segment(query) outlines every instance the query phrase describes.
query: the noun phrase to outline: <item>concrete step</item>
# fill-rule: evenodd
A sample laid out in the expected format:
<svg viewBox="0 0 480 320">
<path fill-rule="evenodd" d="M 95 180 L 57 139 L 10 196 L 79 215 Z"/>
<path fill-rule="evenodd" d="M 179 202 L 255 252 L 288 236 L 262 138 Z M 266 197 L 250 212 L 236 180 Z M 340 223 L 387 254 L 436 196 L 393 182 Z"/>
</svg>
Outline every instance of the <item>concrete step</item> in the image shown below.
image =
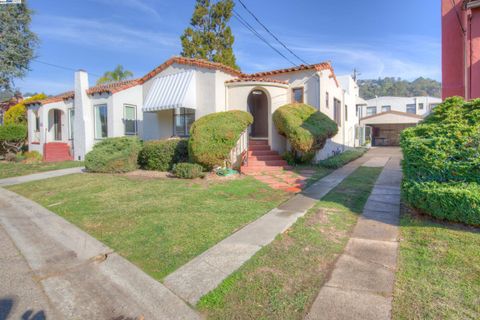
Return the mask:
<svg viewBox="0 0 480 320">
<path fill-rule="evenodd" d="M 270 151 L 271 149 L 269 145 L 265 145 L 261 144 L 263 145 L 250 145 L 248 151 Z"/>
<path fill-rule="evenodd" d="M 273 155 L 263 155 L 249 156 L 248 159 L 250 161 L 266 161 L 279 160 L 283 160 L 283 159 L 280 155 L 276 154 L 271 154 Z"/>
<path fill-rule="evenodd" d="M 264 139 L 266 140 L 249 140 L 249 145 L 268 145 L 268 140 Z"/>
<path fill-rule="evenodd" d="M 289 170 L 293 168 L 290 166 L 261 166 L 259 167 L 241 167 L 241 172 L 248 175 L 250 173 L 258 173 L 263 172 L 278 171 Z"/>
<path fill-rule="evenodd" d="M 248 167 L 263 166 L 285 166 L 289 164 L 284 160 L 276 160 L 260 161 L 256 160 L 248 159 L 248 163 L 247 165 Z"/>
<path fill-rule="evenodd" d="M 256 150 L 252 151 L 248 151 L 248 155 L 249 157 L 254 156 L 262 156 L 275 155 L 279 155 L 277 151 L 271 150 Z"/>
</svg>

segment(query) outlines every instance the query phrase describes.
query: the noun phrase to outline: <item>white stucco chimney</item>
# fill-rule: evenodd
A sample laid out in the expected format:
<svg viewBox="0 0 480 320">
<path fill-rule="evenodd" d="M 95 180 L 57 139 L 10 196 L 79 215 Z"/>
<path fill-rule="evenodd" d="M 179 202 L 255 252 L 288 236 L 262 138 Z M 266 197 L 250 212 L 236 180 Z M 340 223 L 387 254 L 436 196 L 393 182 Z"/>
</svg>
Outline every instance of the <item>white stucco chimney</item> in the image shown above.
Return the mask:
<svg viewBox="0 0 480 320">
<path fill-rule="evenodd" d="M 75 160 L 84 160 L 85 154 L 90 151 L 93 146 L 93 111 L 90 104 L 90 100 L 87 94 L 87 91 L 89 87 L 88 74 L 85 70 L 79 70 L 75 72 L 75 90 L 74 107 L 75 111 L 74 130 L 74 156 Z"/>
</svg>

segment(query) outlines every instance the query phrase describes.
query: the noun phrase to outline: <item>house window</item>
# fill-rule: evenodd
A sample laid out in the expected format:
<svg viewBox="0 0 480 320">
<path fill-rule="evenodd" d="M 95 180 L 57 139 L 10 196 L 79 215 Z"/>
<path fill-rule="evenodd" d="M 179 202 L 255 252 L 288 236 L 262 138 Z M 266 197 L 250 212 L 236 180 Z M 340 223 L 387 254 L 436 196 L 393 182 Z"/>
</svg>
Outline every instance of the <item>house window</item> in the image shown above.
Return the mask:
<svg viewBox="0 0 480 320">
<path fill-rule="evenodd" d="M 345 108 L 345 121 L 348 121 L 348 107 L 346 104 L 344 110 Z"/>
<path fill-rule="evenodd" d="M 424 108 L 424 103 L 419 103 L 419 110 L 423 110 Z"/>
<path fill-rule="evenodd" d="M 174 136 L 189 136 L 189 132 L 191 126 L 195 120 L 195 110 L 193 109 L 181 108 L 177 108 L 174 112 Z"/>
<path fill-rule="evenodd" d="M 439 104 L 437 103 L 433 103 L 429 104 L 430 111 L 431 110 L 437 106 Z"/>
<path fill-rule="evenodd" d="M 107 111 L 107 105 L 96 105 L 98 106 L 94 106 L 94 123 L 95 135 L 95 139 L 102 139 L 107 137 L 108 136 Z"/>
<path fill-rule="evenodd" d="M 302 87 L 298 88 L 293 88 L 292 91 L 292 102 L 295 103 L 304 103 L 304 88 Z"/>
<path fill-rule="evenodd" d="M 329 94 L 330 93 L 326 92 L 326 108 L 329 108 Z"/>
<path fill-rule="evenodd" d="M 40 130 L 40 118 L 38 114 L 38 110 L 37 112 L 34 112 L 35 118 L 35 132 L 39 132 Z"/>
<path fill-rule="evenodd" d="M 336 125 L 341 126 L 341 103 L 339 100 L 335 99 L 334 100 L 334 121 L 338 124 Z"/>
<path fill-rule="evenodd" d="M 137 133 L 137 110 L 136 106 L 132 105 L 124 105 L 124 117 L 125 135 L 136 135 Z"/>
<path fill-rule="evenodd" d="M 73 140 L 74 136 L 74 127 L 75 111 L 73 108 L 69 108 L 71 109 L 68 109 L 68 114 L 69 128 L 68 137 L 69 135 L 69 140 Z"/>
<path fill-rule="evenodd" d="M 386 105 L 381 107 L 382 112 L 387 112 L 391 111 L 391 107 L 390 105 Z"/>
<path fill-rule="evenodd" d="M 406 107 L 406 111 L 407 113 L 416 114 L 416 104 L 407 104 Z"/>
<path fill-rule="evenodd" d="M 377 108 L 375 107 L 367 107 L 366 111 L 367 115 L 368 116 L 375 115 L 377 112 Z"/>
</svg>

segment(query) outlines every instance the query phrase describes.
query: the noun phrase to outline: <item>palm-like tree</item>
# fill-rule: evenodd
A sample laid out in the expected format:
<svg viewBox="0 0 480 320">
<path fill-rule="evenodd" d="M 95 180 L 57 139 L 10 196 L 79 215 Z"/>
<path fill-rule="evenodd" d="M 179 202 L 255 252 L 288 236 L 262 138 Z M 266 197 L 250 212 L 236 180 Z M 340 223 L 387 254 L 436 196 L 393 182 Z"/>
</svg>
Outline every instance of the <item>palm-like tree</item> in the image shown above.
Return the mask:
<svg viewBox="0 0 480 320">
<path fill-rule="evenodd" d="M 128 70 L 124 70 L 124 67 L 121 65 L 117 65 L 117 67 L 112 71 L 108 71 L 104 73 L 104 75 L 97 80 L 97 85 L 122 81 L 127 79 L 133 77 L 133 73 L 132 72 Z"/>
</svg>

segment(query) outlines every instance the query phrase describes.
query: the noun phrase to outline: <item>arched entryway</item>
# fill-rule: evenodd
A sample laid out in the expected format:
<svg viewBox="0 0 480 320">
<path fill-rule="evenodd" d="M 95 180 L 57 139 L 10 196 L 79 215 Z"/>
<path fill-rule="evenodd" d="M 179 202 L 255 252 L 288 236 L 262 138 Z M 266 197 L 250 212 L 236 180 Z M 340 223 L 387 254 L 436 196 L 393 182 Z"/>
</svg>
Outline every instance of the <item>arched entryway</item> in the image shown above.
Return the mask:
<svg viewBox="0 0 480 320">
<path fill-rule="evenodd" d="M 254 119 L 251 129 L 250 136 L 257 138 L 268 138 L 268 116 L 269 118 L 268 98 L 265 92 L 258 89 L 254 89 L 249 94 L 247 102 L 248 106 L 248 110 L 252 115 Z"/>
<path fill-rule="evenodd" d="M 49 141 L 62 141 L 63 139 L 62 131 L 63 119 L 63 111 L 58 109 L 51 109 L 48 114 L 48 131 Z"/>
</svg>

